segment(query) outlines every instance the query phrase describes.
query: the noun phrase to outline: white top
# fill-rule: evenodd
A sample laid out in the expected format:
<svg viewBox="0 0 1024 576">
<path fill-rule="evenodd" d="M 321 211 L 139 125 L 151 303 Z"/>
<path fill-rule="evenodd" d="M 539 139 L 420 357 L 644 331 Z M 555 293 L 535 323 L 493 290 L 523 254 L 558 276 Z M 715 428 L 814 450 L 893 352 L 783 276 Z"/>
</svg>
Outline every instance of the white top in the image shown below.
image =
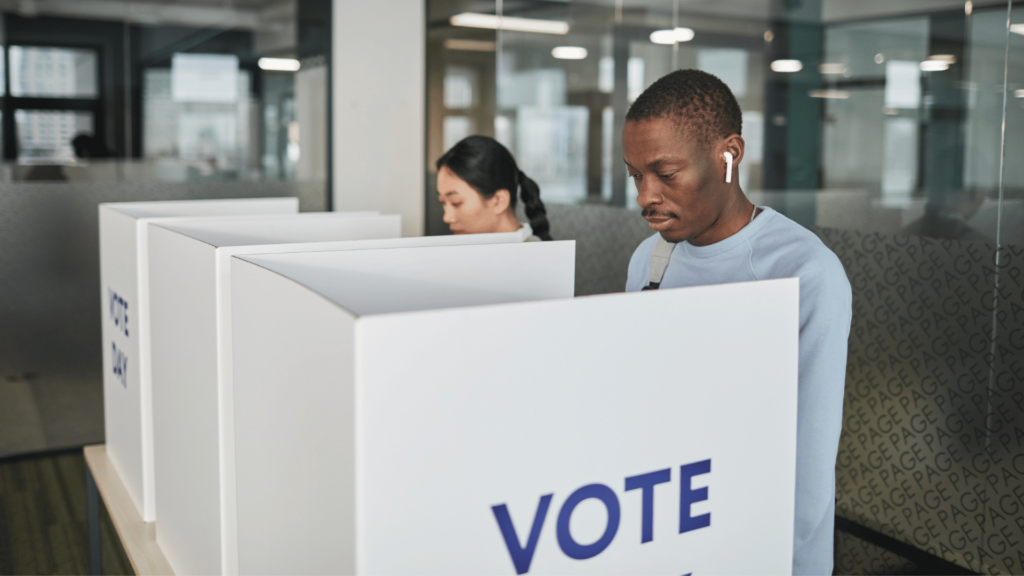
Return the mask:
<svg viewBox="0 0 1024 576">
<path fill-rule="evenodd" d="M 835 466 L 841 430 L 848 342 L 852 312 L 852 291 L 844 269 L 838 258 L 810 231 L 768 207 L 761 207 L 762 212 L 749 224 L 731 237 L 709 246 L 695 246 L 685 241 L 674 246 L 659 289 L 796 277 L 800 280 L 799 374 L 793 574 L 832 574 L 835 495 Z M 626 291 L 639 291 L 649 283 L 653 248 L 659 239 L 657 233 L 643 242 L 633 254 L 629 267 Z M 737 350 L 737 358 L 742 360 L 743 350 Z M 682 325 L 686 319 L 674 319 Z"/>
<path fill-rule="evenodd" d="M 522 242 L 528 242 L 541 241 L 541 238 L 533 234 L 532 227 L 527 223 L 520 222 L 521 226 L 518 231 L 522 234 Z"/>
</svg>

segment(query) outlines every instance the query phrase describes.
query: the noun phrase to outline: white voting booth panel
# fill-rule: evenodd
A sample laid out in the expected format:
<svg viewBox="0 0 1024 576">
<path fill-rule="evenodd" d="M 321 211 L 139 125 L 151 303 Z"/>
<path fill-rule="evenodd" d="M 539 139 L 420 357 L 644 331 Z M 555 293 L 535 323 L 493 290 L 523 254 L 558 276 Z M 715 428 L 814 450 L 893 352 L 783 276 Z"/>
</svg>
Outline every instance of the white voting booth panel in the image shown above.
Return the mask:
<svg viewBox="0 0 1024 576">
<path fill-rule="evenodd" d="M 148 268 L 147 239 L 150 224 L 183 218 L 222 217 L 229 215 L 291 214 L 299 212 L 298 198 L 253 199 L 107 203 L 99 205 L 101 299 L 104 376 L 104 405 L 106 449 L 141 517 L 146 521 L 154 521 L 152 431 L 149 361 Z"/>
<path fill-rule="evenodd" d="M 791 571 L 795 473 L 798 316 L 798 280 L 785 280 L 572 299 L 572 258 L 555 242 L 513 245 L 360 252 L 245 256 L 232 259 L 235 384 L 236 481 L 239 573 L 478 574 L 593 574 L 608 573 L 781 574 Z"/>
<path fill-rule="evenodd" d="M 231 391 L 230 269 L 227 261 L 235 254 L 323 249 L 357 239 L 394 239 L 401 234 L 400 215 L 316 213 L 273 216 L 247 220 L 231 219 L 153 225 L 149 240 L 151 312 L 153 412 L 156 529 L 157 541 L 177 574 L 235 573 L 232 410 Z"/>
<path fill-rule="evenodd" d="M 230 256 L 242 254 L 358 250 L 409 247 L 522 242 L 520 233 L 487 234 L 420 238 L 397 238 L 401 224 L 398 216 L 339 219 L 330 214 L 281 218 L 259 222 L 223 221 L 191 222 L 154 229 L 150 256 L 161 263 L 151 271 L 154 289 L 154 377 L 157 494 L 157 539 L 172 566 L 180 573 L 236 573 L 232 404 L 230 269 L 226 264 Z"/>
</svg>

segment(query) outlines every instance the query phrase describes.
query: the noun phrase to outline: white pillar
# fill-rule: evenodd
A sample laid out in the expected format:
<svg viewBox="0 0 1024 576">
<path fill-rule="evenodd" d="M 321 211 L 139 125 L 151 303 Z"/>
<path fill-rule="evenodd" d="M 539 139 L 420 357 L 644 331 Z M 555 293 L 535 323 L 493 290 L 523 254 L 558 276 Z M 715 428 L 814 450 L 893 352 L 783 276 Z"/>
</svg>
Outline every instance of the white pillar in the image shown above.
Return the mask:
<svg viewBox="0 0 1024 576">
<path fill-rule="evenodd" d="M 333 165 L 333 210 L 372 210 L 401 214 L 403 236 L 422 236 L 424 227 L 425 65 L 425 2 L 421 0 L 333 0 L 332 61 Z"/>
</svg>

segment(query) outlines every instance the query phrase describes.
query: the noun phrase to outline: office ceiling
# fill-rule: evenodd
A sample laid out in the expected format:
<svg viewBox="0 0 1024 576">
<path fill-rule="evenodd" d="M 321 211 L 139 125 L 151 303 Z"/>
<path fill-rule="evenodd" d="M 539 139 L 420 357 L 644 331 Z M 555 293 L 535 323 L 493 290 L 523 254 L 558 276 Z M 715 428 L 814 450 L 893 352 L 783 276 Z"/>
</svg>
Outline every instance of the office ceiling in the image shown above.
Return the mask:
<svg viewBox="0 0 1024 576">
<path fill-rule="evenodd" d="M 256 29 L 294 20 L 296 0 L 0 0 L 0 11 L 27 17 L 48 16 L 102 20 L 129 21 L 142 24 L 172 24 L 198 26 L 213 26 L 227 28 Z"/>
<path fill-rule="evenodd" d="M 211 7 L 227 9 L 246 10 L 260 10 L 264 8 L 282 3 L 282 0 L 132 0 L 135 2 L 147 4 L 157 4 L 179 6 L 187 6 L 191 5 L 205 7 Z M 85 3 L 89 0 L 78 0 Z M 290 1 L 294 4 L 294 0 Z"/>
</svg>

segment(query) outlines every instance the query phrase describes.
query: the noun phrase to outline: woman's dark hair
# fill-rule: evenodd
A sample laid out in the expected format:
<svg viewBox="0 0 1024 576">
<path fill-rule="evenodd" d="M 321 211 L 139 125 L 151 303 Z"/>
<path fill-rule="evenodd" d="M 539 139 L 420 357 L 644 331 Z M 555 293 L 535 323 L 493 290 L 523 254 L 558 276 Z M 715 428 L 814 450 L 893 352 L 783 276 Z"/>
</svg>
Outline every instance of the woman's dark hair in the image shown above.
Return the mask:
<svg viewBox="0 0 1024 576">
<path fill-rule="evenodd" d="M 518 196 L 522 198 L 524 208 L 534 235 L 544 240 L 552 240 L 549 231 L 550 226 L 546 216 L 546 210 L 540 198 L 539 186 L 519 169 L 511 153 L 500 143 L 490 137 L 474 135 L 460 141 L 437 160 L 437 170 L 447 166 L 453 173 L 472 187 L 485 199 L 490 199 L 499 190 L 504 189 L 510 191 L 510 208 L 514 210 Z"/>
</svg>

